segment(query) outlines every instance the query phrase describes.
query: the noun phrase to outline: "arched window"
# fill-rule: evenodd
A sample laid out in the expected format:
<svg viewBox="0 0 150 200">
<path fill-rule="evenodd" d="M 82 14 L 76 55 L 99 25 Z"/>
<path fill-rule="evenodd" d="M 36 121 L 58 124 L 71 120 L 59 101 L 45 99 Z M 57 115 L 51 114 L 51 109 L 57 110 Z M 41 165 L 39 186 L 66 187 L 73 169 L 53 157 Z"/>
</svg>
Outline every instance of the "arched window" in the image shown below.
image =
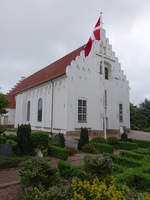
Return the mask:
<svg viewBox="0 0 150 200">
<path fill-rule="evenodd" d="M 40 123 L 42 120 L 42 100 L 41 97 L 38 101 L 38 117 L 37 115 L 38 119 L 37 119 Z"/>
<path fill-rule="evenodd" d="M 106 67 L 105 67 L 105 79 L 108 80 L 108 74 L 109 76 L 108 72 L 108 68 Z"/>
<path fill-rule="evenodd" d="M 27 121 L 30 121 L 30 101 L 28 101 L 27 104 Z"/>
</svg>

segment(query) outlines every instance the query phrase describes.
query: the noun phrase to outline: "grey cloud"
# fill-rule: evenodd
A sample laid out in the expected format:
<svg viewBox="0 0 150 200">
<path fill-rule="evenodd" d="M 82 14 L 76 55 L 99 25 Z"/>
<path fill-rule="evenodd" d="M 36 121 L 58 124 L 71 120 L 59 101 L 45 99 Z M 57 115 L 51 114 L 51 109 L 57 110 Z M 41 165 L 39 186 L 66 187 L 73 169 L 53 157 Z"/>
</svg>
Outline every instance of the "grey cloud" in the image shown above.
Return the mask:
<svg viewBox="0 0 150 200">
<path fill-rule="evenodd" d="M 100 11 L 103 11 L 103 15 L 104 27 L 109 38 L 127 76 L 130 82 L 131 92 L 131 101 L 138 103 L 143 100 L 143 98 L 150 96 L 149 87 L 150 83 L 149 76 L 149 57 L 150 47 L 146 37 L 150 31 L 150 26 L 146 25 L 146 21 L 150 24 L 150 16 L 149 12 L 150 4 L 149 0 L 140 1 L 142 0 L 117 0 L 113 1 L 107 0 L 81 0 L 83 1 L 75 0 L 23 0 L 0 0 L 0 86 L 2 86 L 2 91 L 7 92 L 18 80 L 22 76 L 27 76 L 40 69 L 55 60 L 63 56 L 67 53 L 87 42 L 98 17 Z M 138 27 L 144 28 L 143 33 L 139 28 L 138 32 Z"/>
</svg>

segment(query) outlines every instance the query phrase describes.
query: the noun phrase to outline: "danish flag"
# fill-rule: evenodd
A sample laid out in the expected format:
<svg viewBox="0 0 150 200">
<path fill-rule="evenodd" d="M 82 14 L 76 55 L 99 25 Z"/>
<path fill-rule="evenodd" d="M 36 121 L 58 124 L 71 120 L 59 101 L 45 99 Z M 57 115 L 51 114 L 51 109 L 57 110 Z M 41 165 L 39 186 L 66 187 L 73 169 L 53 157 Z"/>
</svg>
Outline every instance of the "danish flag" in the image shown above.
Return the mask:
<svg viewBox="0 0 150 200">
<path fill-rule="evenodd" d="M 93 34 L 92 35 L 89 39 L 85 47 L 84 48 L 84 52 L 86 58 L 89 54 L 91 50 L 92 46 L 94 40 L 100 40 L 100 34 L 101 20 L 101 16 L 100 16 L 94 28 Z"/>
</svg>

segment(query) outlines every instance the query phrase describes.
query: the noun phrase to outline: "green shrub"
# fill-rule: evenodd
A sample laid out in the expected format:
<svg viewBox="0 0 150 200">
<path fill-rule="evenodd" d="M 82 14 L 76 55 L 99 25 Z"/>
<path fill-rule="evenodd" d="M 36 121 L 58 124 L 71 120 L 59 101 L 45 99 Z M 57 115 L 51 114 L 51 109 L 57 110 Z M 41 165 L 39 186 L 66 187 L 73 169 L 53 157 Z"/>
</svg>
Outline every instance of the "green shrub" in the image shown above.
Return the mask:
<svg viewBox="0 0 150 200">
<path fill-rule="evenodd" d="M 71 178 L 70 176 L 72 168 L 71 170 L 71 166 L 67 161 L 59 160 L 58 165 L 59 172 L 61 176 L 62 177 L 66 179 Z"/>
<path fill-rule="evenodd" d="M 91 142 L 92 146 L 94 146 L 97 152 L 100 153 L 113 153 L 113 147 L 111 145 L 100 143 L 92 143 Z"/>
<path fill-rule="evenodd" d="M 112 160 L 108 157 L 106 157 L 102 155 L 98 155 L 98 156 L 91 158 L 93 157 L 87 156 L 85 157 L 84 161 L 84 165 L 85 171 L 89 174 L 94 177 L 95 176 L 96 176 L 100 179 L 102 179 L 106 177 L 112 173 Z"/>
<path fill-rule="evenodd" d="M 121 140 L 123 141 L 127 141 L 128 139 L 128 135 L 125 133 L 124 132 L 121 136 Z"/>
<path fill-rule="evenodd" d="M 114 137 L 108 137 L 107 139 L 107 143 L 111 145 L 118 145 L 119 141 L 118 138 Z"/>
<path fill-rule="evenodd" d="M 0 144 L 4 144 L 6 141 L 7 140 L 6 137 L 2 136 L 0 136 Z"/>
<path fill-rule="evenodd" d="M 145 174 L 143 173 L 139 170 L 128 170 L 118 176 L 117 179 L 118 182 L 121 183 L 125 183 L 130 187 L 133 189 L 137 190 L 139 192 L 150 192 L 150 176 L 149 174 Z"/>
<path fill-rule="evenodd" d="M 39 188 L 35 187 L 32 191 L 29 191 L 25 192 L 24 199 L 25 200 L 70 200 L 72 196 L 72 194 L 70 190 L 71 190 L 68 186 L 67 188 L 61 187 L 62 188 L 55 186 L 52 187 L 45 191 L 45 190 L 42 189 L 44 188 Z"/>
<path fill-rule="evenodd" d="M 13 140 L 9 139 L 8 141 L 11 145 L 14 152 L 16 152 L 17 148 L 17 142 Z"/>
<path fill-rule="evenodd" d="M 134 143 L 125 141 L 120 141 L 118 145 L 120 149 L 127 150 L 131 150 L 139 148 L 138 147 L 138 145 Z"/>
<path fill-rule="evenodd" d="M 0 134 L 4 133 L 7 129 L 3 126 L 1 124 L 0 126 Z"/>
<path fill-rule="evenodd" d="M 48 154 L 51 156 L 62 159 L 63 160 L 67 160 L 69 154 L 67 150 L 67 149 L 56 146 L 50 145 L 48 145 Z"/>
<path fill-rule="evenodd" d="M 31 135 L 31 128 L 30 124 L 26 125 L 21 124 L 23 125 L 18 125 L 17 134 L 18 147 L 19 147 L 21 153 L 24 154 L 31 154 L 32 150 L 32 146 Z"/>
<path fill-rule="evenodd" d="M 121 166 L 117 164 L 113 163 L 113 172 L 119 174 L 117 173 L 122 173 L 123 171 L 123 166 Z"/>
<path fill-rule="evenodd" d="M 78 145 L 78 149 L 81 150 L 84 145 L 89 143 L 88 130 L 87 128 L 81 128 L 80 135 L 80 137 Z"/>
<path fill-rule="evenodd" d="M 32 188 L 37 187 L 41 186 L 40 185 L 46 189 L 47 189 L 51 186 L 53 186 L 59 183 L 59 178 L 57 169 L 52 167 L 51 166 L 50 164 L 42 159 L 37 158 L 33 158 L 28 160 L 23 163 L 20 171 L 21 181 L 21 185 L 23 189 L 30 187 Z"/>
<path fill-rule="evenodd" d="M 118 164 L 124 167 L 133 168 L 138 167 L 142 165 L 142 163 L 130 158 L 127 158 L 123 156 L 114 156 L 112 155 L 111 157 L 113 161 L 113 163 Z"/>
<path fill-rule="evenodd" d="M 64 134 L 59 133 L 59 142 L 58 140 L 60 147 L 65 147 L 65 141 Z"/>
<path fill-rule="evenodd" d="M 42 147 L 47 148 L 48 147 L 49 137 L 47 132 L 39 131 L 35 131 L 37 132 L 33 132 L 31 136 L 31 140 L 33 148 L 37 148 L 40 147 L 38 148 Z"/>
<path fill-rule="evenodd" d="M 6 135 L 4 136 L 8 139 L 6 140 L 15 140 L 13 141 L 17 142 L 17 135 L 9 134 L 11 135 Z"/>
<path fill-rule="evenodd" d="M 96 154 L 97 153 L 95 147 L 94 147 L 90 144 L 86 144 L 82 147 L 82 151 L 86 153 Z"/>
<path fill-rule="evenodd" d="M 0 170 L 7 169 L 7 168 L 11 168 L 18 167 L 22 161 L 23 162 L 26 158 L 27 157 L 14 157 L 16 156 L 12 157 L 14 156 L 10 157 L 0 156 Z"/>
<path fill-rule="evenodd" d="M 72 156 L 76 154 L 77 153 L 79 152 L 74 148 L 70 147 L 66 147 L 66 148 L 68 152 L 69 156 Z"/>
<path fill-rule="evenodd" d="M 120 150 L 120 154 L 121 156 L 125 156 L 125 157 L 134 159 L 139 160 L 143 159 L 145 157 L 141 154 L 135 153 L 136 152 L 122 150 L 121 152 Z"/>
<path fill-rule="evenodd" d="M 92 138 L 90 142 L 93 143 L 106 143 L 106 140 L 104 138 L 100 137 L 94 137 L 96 138 Z"/>
<path fill-rule="evenodd" d="M 86 174 L 85 170 L 81 169 L 81 168 L 76 166 L 72 166 L 72 172 L 71 176 L 72 174 L 72 178 L 75 177 L 81 179 L 79 180 L 83 180 L 87 179 L 87 172 Z"/>
<path fill-rule="evenodd" d="M 58 165 L 59 172 L 61 176 L 62 177 L 66 179 L 73 179 L 71 178 L 76 177 L 82 179 L 82 180 L 86 178 L 87 177 L 86 172 L 82 169 L 80 168 L 82 167 L 75 166 L 71 166 L 67 161 L 59 160 Z"/>
<path fill-rule="evenodd" d="M 150 141 L 138 140 L 132 139 L 132 142 L 138 145 L 138 147 L 142 148 L 146 148 L 150 147 Z"/>
</svg>

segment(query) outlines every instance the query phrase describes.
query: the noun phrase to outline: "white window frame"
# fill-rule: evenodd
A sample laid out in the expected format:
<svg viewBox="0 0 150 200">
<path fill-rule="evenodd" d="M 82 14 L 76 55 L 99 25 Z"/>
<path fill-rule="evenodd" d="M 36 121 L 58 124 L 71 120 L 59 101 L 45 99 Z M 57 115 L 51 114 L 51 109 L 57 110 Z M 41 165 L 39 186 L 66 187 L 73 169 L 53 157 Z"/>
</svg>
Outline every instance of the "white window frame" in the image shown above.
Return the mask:
<svg viewBox="0 0 150 200">
<path fill-rule="evenodd" d="M 87 123 L 87 99 L 83 98 L 79 98 L 78 101 L 78 123 Z"/>
</svg>

